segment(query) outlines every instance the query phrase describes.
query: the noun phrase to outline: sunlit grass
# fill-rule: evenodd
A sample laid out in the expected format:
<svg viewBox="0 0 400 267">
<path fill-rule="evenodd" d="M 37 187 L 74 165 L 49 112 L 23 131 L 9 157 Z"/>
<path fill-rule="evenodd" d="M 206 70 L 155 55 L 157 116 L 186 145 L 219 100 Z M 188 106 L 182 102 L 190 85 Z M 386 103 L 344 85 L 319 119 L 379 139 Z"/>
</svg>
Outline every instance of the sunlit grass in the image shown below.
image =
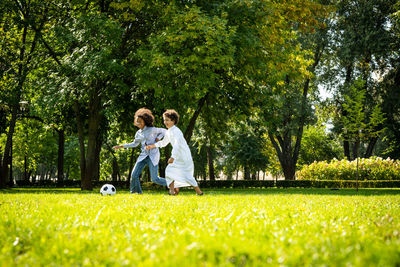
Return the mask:
<svg viewBox="0 0 400 267">
<path fill-rule="evenodd" d="M 114 196 L 103 197 L 97 192 L 83 193 L 76 189 L 11 189 L 0 192 L 0 262 L 2 266 L 149 266 L 234 266 L 287 265 L 291 266 L 318 265 L 341 266 L 399 266 L 400 259 L 400 189 L 341 190 L 335 191 L 327 189 L 264 189 L 242 190 L 205 190 L 206 195 L 199 197 L 191 190 L 184 190 L 181 195 L 173 197 L 167 195 L 166 191 L 147 191 L 142 195 L 133 195 L 120 191 Z"/>
</svg>

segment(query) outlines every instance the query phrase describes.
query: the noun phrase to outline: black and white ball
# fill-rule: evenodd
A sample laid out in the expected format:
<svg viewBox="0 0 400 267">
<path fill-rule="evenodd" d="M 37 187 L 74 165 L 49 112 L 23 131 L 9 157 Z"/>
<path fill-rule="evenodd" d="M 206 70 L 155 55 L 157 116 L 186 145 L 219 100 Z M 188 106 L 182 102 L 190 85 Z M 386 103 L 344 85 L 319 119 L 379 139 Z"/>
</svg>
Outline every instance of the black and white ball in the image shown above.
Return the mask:
<svg viewBox="0 0 400 267">
<path fill-rule="evenodd" d="M 114 195 L 116 194 L 116 190 L 114 186 L 110 184 L 105 184 L 101 187 L 100 192 L 103 196 L 110 195 Z"/>
</svg>

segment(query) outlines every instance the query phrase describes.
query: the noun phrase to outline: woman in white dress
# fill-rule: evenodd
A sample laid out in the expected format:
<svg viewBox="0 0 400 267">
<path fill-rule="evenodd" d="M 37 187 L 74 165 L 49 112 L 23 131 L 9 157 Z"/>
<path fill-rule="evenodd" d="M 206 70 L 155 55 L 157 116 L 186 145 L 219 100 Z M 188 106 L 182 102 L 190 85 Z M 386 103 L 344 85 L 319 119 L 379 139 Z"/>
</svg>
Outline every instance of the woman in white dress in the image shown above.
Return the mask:
<svg viewBox="0 0 400 267">
<path fill-rule="evenodd" d="M 147 145 L 146 150 L 167 146 L 170 142 L 172 146 L 172 151 L 171 156 L 168 161 L 168 165 L 165 172 L 165 177 L 169 190 L 169 194 L 174 195 L 178 193 L 180 187 L 193 186 L 198 196 L 203 194 L 193 176 L 194 170 L 194 166 L 190 150 L 181 130 L 176 125 L 179 120 L 179 114 L 174 110 L 168 110 L 164 112 L 163 117 L 164 123 L 168 129 L 163 139 L 152 145 Z"/>
</svg>

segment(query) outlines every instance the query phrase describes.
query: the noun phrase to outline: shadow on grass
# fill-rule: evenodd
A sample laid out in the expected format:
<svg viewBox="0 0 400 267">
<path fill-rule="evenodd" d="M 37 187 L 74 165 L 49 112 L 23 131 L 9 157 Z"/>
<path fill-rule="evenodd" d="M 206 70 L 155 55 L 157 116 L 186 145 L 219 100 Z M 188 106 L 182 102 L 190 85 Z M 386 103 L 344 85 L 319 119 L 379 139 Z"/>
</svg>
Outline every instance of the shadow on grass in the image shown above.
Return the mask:
<svg viewBox="0 0 400 267">
<path fill-rule="evenodd" d="M 314 188 L 252 188 L 242 189 L 238 188 L 232 189 L 223 189 L 207 188 L 203 190 L 206 196 L 227 195 L 290 195 L 294 194 L 313 195 L 331 195 L 354 196 L 365 196 L 388 195 L 400 195 L 400 188 L 363 188 L 358 190 L 354 189 L 336 189 Z M 83 191 L 79 188 L 10 188 L 8 189 L 1 189 L 0 194 L 99 194 L 99 188 L 94 188 L 93 191 Z M 167 190 L 163 189 L 144 189 L 142 194 L 167 194 Z M 183 188 L 181 191 L 182 195 L 189 196 L 195 194 L 194 190 L 190 188 Z M 119 189 L 118 192 L 122 194 L 129 194 L 128 189 Z"/>
</svg>

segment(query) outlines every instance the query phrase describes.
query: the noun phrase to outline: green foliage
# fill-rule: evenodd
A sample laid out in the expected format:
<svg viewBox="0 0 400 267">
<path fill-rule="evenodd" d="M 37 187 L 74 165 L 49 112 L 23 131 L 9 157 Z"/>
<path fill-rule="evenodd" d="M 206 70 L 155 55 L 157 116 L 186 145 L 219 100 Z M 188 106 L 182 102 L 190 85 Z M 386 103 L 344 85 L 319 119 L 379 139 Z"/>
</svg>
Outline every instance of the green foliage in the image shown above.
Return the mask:
<svg viewBox="0 0 400 267">
<path fill-rule="evenodd" d="M 342 159 L 343 155 L 343 150 L 339 138 L 331 132 L 328 126 L 331 126 L 331 120 L 334 115 L 333 110 L 334 106 L 327 104 L 329 105 L 315 105 L 315 113 L 318 119 L 316 124 L 311 125 L 307 125 L 304 129 L 299 157 L 298 166 L 301 170 L 302 165 L 310 164 L 315 161 L 329 161 L 334 158 Z"/>
<path fill-rule="evenodd" d="M 383 139 L 384 146 L 383 147 L 382 156 L 400 159 L 400 118 L 398 114 L 400 114 L 400 61 L 397 61 L 394 65 L 394 69 L 387 74 L 382 82 L 381 87 L 384 92 L 383 102 L 382 105 L 382 109 L 385 114 L 386 120 L 384 123 L 386 129 L 385 136 Z M 400 25 L 400 18 L 399 20 L 399 27 Z M 400 38 L 400 31 L 399 36 Z"/>
<path fill-rule="evenodd" d="M 354 85 L 350 87 L 349 94 L 345 96 L 345 101 L 343 104 L 344 111 L 346 115 L 342 117 L 342 121 L 344 129 L 345 138 L 349 141 L 350 140 L 366 140 L 372 137 L 377 137 L 381 134 L 383 130 L 381 126 L 385 120 L 384 116 L 379 105 L 374 106 L 371 113 L 368 118 L 365 112 L 365 99 L 364 82 L 359 80 L 360 81 L 356 81 Z"/>
<path fill-rule="evenodd" d="M 15 172 L 24 173 L 25 156 L 27 160 L 27 172 L 31 171 L 35 175 L 40 171 L 38 171 L 41 167 L 46 172 L 49 170 L 55 170 L 57 163 L 57 142 L 52 130 L 44 130 L 41 123 L 39 122 L 27 119 L 23 119 L 21 123 L 17 123 L 14 139 L 13 163 L 15 167 Z"/>
<path fill-rule="evenodd" d="M 159 32 L 153 33 L 149 38 L 149 44 L 141 49 L 138 55 L 142 63 L 136 74 L 139 85 L 148 90 L 154 90 L 157 97 L 165 107 L 175 106 L 179 111 L 186 112 L 187 108 L 194 107 L 196 101 L 202 97 L 210 90 L 219 90 L 222 74 L 228 72 L 233 62 L 233 56 L 234 48 L 231 43 L 231 38 L 234 33 L 234 28 L 227 26 L 227 20 L 223 17 L 209 16 L 196 7 L 186 7 L 183 11 L 174 10 L 167 16 L 168 24 Z"/>
<path fill-rule="evenodd" d="M 226 143 L 223 145 L 222 150 L 223 157 L 222 158 L 223 172 L 229 176 L 234 172 L 240 169 L 245 169 L 252 173 L 259 171 L 265 171 L 268 167 L 270 155 L 265 153 L 266 140 L 262 137 L 264 137 L 265 130 L 255 123 L 254 120 L 249 119 L 246 123 L 240 123 L 236 125 L 232 125 Z"/>
<path fill-rule="evenodd" d="M 329 73 L 328 75 L 321 75 L 330 86 L 335 95 L 334 99 L 340 111 L 337 116 L 342 118 L 334 120 L 335 126 L 334 130 L 342 135 L 346 156 L 350 158 L 357 158 L 359 144 L 368 146 L 367 157 L 371 155 L 377 139 L 382 136 L 381 127 L 374 128 L 375 134 L 367 134 L 371 114 L 382 119 L 383 115 L 376 107 L 381 106 L 384 93 L 380 88 L 381 79 L 388 70 L 392 69 L 392 64 L 390 58 L 398 58 L 398 52 L 399 48 L 393 45 L 398 39 L 393 32 L 394 26 L 390 16 L 396 9 L 396 0 L 374 0 L 368 1 L 357 0 L 353 1 L 338 1 L 336 7 L 336 22 L 332 29 L 332 36 L 329 42 L 331 53 L 324 66 L 322 72 Z M 343 117 L 347 116 L 344 105 L 353 106 L 348 109 L 350 116 L 345 123 L 352 121 L 354 127 L 343 127 Z M 350 103 L 347 98 L 358 99 L 358 104 Z M 357 87 L 359 92 L 355 92 L 353 86 Z M 363 136 L 358 136 L 360 128 Z M 363 85 L 357 80 L 364 80 Z M 360 92 L 364 96 L 358 96 Z M 354 143 L 348 146 L 350 141 Z M 354 152 L 350 156 L 350 150 Z M 349 130 L 347 134 L 344 129 Z"/>
<path fill-rule="evenodd" d="M 100 14 L 88 14 L 71 18 L 65 26 L 55 28 L 55 32 L 60 46 L 63 46 L 66 53 L 62 60 L 62 76 L 65 80 L 61 84 L 61 92 L 65 91 L 66 93 L 72 90 L 80 91 L 83 96 L 88 89 L 95 86 L 97 82 L 105 80 L 117 75 L 123 70 L 119 61 L 115 56 L 116 49 L 120 46 L 122 31 L 119 25 L 115 22 Z"/>
<path fill-rule="evenodd" d="M 325 125 L 319 124 L 314 125 L 306 126 L 304 130 L 299 157 L 298 165 L 300 166 L 310 164 L 315 161 L 329 161 L 335 158 L 342 158 L 343 154 L 343 150 L 339 141 L 331 135 L 328 132 Z"/>
<path fill-rule="evenodd" d="M 345 159 L 341 160 L 335 159 L 328 163 L 327 161 L 315 162 L 309 165 L 305 165 L 301 170 L 297 172 L 297 179 L 302 180 L 356 180 L 357 174 L 357 160 L 349 161 Z M 379 157 L 372 157 L 367 159 L 359 159 L 358 166 L 358 171 L 360 180 L 400 180 L 400 160 L 393 160 L 389 158 L 385 160 Z"/>
<path fill-rule="evenodd" d="M 193 191 L 184 191 L 177 197 L 169 197 L 166 193 L 148 192 L 143 195 L 130 195 L 125 191 L 118 191 L 114 197 L 103 197 L 97 193 L 79 193 L 78 189 L 70 190 L 29 190 L 13 189 L 0 192 L 0 246 L 2 250 L 0 260 L 5 266 L 22 265 L 47 265 L 130 266 L 235 266 L 288 265 L 317 266 L 321 265 L 352 266 L 380 265 L 385 266 L 397 266 L 400 261 L 399 251 L 400 201 L 399 190 L 346 190 L 334 191 L 323 189 L 213 190 L 206 191 L 206 195 L 200 198 L 194 195 Z"/>
</svg>

